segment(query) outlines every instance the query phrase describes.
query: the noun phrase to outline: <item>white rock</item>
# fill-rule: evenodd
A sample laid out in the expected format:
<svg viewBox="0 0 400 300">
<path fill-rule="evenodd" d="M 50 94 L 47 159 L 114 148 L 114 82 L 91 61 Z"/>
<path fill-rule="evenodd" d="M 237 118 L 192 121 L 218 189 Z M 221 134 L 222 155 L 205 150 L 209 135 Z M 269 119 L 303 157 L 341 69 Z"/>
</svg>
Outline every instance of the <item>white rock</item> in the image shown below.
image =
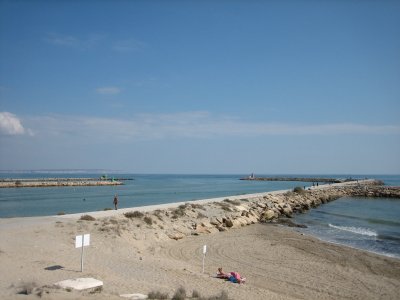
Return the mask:
<svg viewBox="0 0 400 300">
<path fill-rule="evenodd" d="M 133 294 L 121 294 L 120 297 L 127 298 L 130 300 L 136 300 L 147 299 L 148 297 L 148 296 L 143 294 L 137 293 Z"/>
<path fill-rule="evenodd" d="M 99 280 L 92 278 L 77 278 L 75 279 L 70 279 L 62 281 L 56 283 L 54 284 L 58 286 L 65 289 L 69 288 L 77 290 L 82 290 L 94 288 L 103 286 L 103 282 Z"/>
</svg>

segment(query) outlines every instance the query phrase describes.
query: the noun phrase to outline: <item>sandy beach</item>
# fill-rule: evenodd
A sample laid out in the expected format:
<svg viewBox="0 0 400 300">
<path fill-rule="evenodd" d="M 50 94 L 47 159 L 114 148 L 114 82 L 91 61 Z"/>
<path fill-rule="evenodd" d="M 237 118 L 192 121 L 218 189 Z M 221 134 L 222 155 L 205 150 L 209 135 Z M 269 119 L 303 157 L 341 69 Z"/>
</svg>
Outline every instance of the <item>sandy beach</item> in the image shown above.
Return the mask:
<svg viewBox="0 0 400 300">
<path fill-rule="evenodd" d="M 400 299 L 400 260 L 325 242 L 302 234 L 294 229 L 271 223 L 243 225 L 220 231 L 208 225 L 206 216 L 222 214 L 221 206 L 211 202 L 208 206 L 194 205 L 178 206 L 185 212 L 175 219 L 176 208 L 170 209 L 162 208 L 147 212 L 142 216 L 128 218 L 120 211 L 105 212 L 107 216 L 99 214 L 91 221 L 79 220 L 78 216 L 67 216 L 0 219 L 0 262 L 1 268 L 0 299 L 37 299 L 39 293 L 43 299 L 123 299 L 119 295 L 136 293 L 147 294 L 152 291 L 167 292 L 170 298 L 179 287 L 184 287 L 188 296 L 195 290 L 205 297 L 220 295 L 224 291 L 230 299 Z M 97 293 L 70 291 L 54 288 L 53 283 L 79 277 L 92 277 L 105 282 L 102 291 Z M 227 271 L 237 271 L 247 278 L 246 284 L 237 284 L 214 278 L 218 267 L 222 267 Z M 84 272 L 80 272 L 80 249 L 75 249 L 75 235 L 91 233 L 91 244 L 85 249 Z M 207 245 L 204 274 L 202 272 L 202 245 Z M 29 295 L 17 294 L 33 286 L 38 287 Z M 243 211 L 242 205 L 232 205 L 232 210 Z"/>
</svg>

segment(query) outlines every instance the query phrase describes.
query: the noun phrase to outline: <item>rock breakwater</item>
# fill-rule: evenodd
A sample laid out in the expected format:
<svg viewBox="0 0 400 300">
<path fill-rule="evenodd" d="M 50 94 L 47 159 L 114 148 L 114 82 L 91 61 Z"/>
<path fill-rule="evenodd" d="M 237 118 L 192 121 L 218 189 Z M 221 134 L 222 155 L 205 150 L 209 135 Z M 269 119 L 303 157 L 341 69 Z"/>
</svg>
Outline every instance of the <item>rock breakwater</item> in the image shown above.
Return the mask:
<svg viewBox="0 0 400 300">
<path fill-rule="evenodd" d="M 131 229 L 121 230 L 121 226 L 115 225 L 118 235 L 125 234 L 129 235 L 134 234 L 136 240 L 145 235 L 136 232 L 138 227 L 143 228 L 154 231 L 157 238 L 173 239 L 178 240 L 187 236 L 214 233 L 257 223 L 275 222 L 280 218 L 290 218 L 297 213 L 302 213 L 310 209 L 345 196 L 390 197 L 400 198 L 400 187 L 391 187 L 383 186 L 381 182 L 372 180 L 322 186 L 308 190 L 297 188 L 292 191 L 271 192 L 254 196 L 247 195 L 230 197 L 218 202 L 201 203 L 197 201 L 189 202 L 165 209 L 159 209 L 152 211 L 145 210 L 131 211 L 125 209 L 123 215 L 119 214 L 121 219 L 129 218 L 133 223 L 127 223 Z M 114 223 L 119 224 L 116 220 L 110 225 L 110 219 L 102 217 L 106 225 L 112 227 Z M 114 230 L 108 226 L 106 230 Z M 103 227 L 98 230 L 105 230 Z"/>
<path fill-rule="evenodd" d="M 350 181 L 354 180 L 350 178 L 344 179 L 333 178 L 315 177 L 260 177 L 250 176 L 248 177 L 240 178 L 240 180 L 261 181 L 294 181 L 305 182 L 309 182 L 318 183 L 316 182 L 323 183 L 341 183 Z"/>
<path fill-rule="evenodd" d="M 117 185 L 123 185 L 122 181 L 110 180 L 101 180 L 93 178 L 40 178 L 33 179 L 4 179 L 0 180 L 0 188 L 12 188 L 35 187 L 55 187 L 78 186 L 94 186 Z"/>
</svg>

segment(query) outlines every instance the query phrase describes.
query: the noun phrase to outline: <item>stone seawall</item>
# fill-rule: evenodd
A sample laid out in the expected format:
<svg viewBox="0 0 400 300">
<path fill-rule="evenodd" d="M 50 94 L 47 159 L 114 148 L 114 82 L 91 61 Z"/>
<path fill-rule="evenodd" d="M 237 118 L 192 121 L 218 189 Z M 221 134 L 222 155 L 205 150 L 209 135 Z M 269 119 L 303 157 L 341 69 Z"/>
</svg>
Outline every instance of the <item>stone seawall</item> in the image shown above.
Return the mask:
<svg viewBox="0 0 400 300">
<path fill-rule="evenodd" d="M 352 188 L 350 192 L 351 196 L 372 197 L 377 197 L 396 198 L 400 198 L 400 187 L 389 186 L 375 185 L 377 186 L 371 185 L 373 186 L 357 186 L 353 188 Z"/>
<path fill-rule="evenodd" d="M 349 181 L 353 181 L 351 179 L 347 179 L 327 178 L 322 178 L 316 177 L 312 178 L 308 177 L 253 177 L 249 176 L 251 177 L 240 178 L 240 180 L 259 181 L 292 181 L 309 182 L 313 182 L 318 183 L 316 182 L 323 183 L 341 183 Z"/>
<path fill-rule="evenodd" d="M 218 232 L 253 224 L 267 222 L 279 222 L 286 221 L 296 213 L 300 213 L 345 196 L 390 197 L 400 198 L 400 187 L 392 187 L 382 186 L 382 182 L 370 180 L 329 185 L 325 185 L 307 190 L 296 188 L 296 192 L 292 191 L 278 191 L 254 195 L 233 196 L 214 201 L 203 202 L 199 200 L 183 203 L 170 204 L 169 207 L 160 206 L 152 206 L 151 210 L 146 207 L 127 208 L 116 211 L 98 212 L 89 213 L 91 217 L 103 219 L 105 227 L 98 230 L 114 230 L 120 235 L 124 232 L 119 225 L 114 225 L 108 221 L 115 217 L 131 219 L 136 225 L 141 226 L 141 222 L 145 222 L 146 228 L 155 232 L 160 239 L 181 239 L 187 236 Z M 64 215 L 63 218 L 78 218 L 84 214 Z M 128 236 L 130 231 L 126 230 Z M 119 223 L 114 220 L 115 224 Z"/>
<path fill-rule="evenodd" d="M 35 187 L 58 187 L 79 186 L 101 186 L 120 185 L 124 184 L 120 181 L 101 180 L 83 179 L 72 179 L 70 178 L 65 180 L 16 180 L 0 181 L 0 188 L 12 188 Z"/>
<path fill-rule="evenodd" d="M 220 217 L 211 218 L 210 224 L 222 231 L 228 228 L 233 228 L 260 222 L 270 222 L 281 217 L 291 218 L 296 213 L 302 213 L 310 209 L 340 198 L 346 196 L 381 197 L 387 197 L 400 198 L 400 187 L 392 187 L 382 186 L 380 181 L 365 181 L 360 183 L 355 182 L 352 184 L 332 186 L 322 186 L 324 187 L 308 190 L 298 189 L 297 192 L 291 191 L 280 193 L 269 193 L 262 197 L 248 198 L 232 201 L 227 199 L 221 203 L 226 206 L 225 211 Z"/>
<path fill-rule="evenodd" d="M 381 181 L 366 180 L 366 181 L 326 186 L 309 190 L 303 190 L 301 189 L 297 192 L 290 191 L 278 193 L 272 192 L 261 197 L 245 198 L 232 200 L 228 198 L 220 202 L 215 202 L 202 205 L 190 204 L 190 202 L 173 209 L 157 211 L 156 215 L 160 218 L 161 215 L 177 218 L 182 222 L 172 220 L 172 229 L 165 221 L 165 229 L 168 231 L 167 236 L 173 239 L 180 239 L 188 235 L 196 235 L 221 231 L 225 231 L 231 228 L 239 228 L 250 224 L 270 222 L 280 222 L 292 217 L 296 213 L 302 213 L 310 209 L 345 196 L 390 197 L 400 198 L 400 187 L 391 187 L 383 186 Z"/>
</svg>

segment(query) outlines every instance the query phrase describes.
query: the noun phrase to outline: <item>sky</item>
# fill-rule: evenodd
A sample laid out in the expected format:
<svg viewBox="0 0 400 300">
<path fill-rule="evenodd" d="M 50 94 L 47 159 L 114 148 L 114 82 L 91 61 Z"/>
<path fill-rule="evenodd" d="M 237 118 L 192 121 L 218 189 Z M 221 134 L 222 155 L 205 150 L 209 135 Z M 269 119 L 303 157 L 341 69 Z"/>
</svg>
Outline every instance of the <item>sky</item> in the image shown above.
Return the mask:
<svg viewBox="0 0 400 300">
<path fill-rule="evenodd" d="M 400 1 L 250 1 L 106 1 L 8 1 L 0 0 L 0 170 L 63 169 L 102 169 L 138 173 L 247 174 L 400 174 Z"/>
</svg>

